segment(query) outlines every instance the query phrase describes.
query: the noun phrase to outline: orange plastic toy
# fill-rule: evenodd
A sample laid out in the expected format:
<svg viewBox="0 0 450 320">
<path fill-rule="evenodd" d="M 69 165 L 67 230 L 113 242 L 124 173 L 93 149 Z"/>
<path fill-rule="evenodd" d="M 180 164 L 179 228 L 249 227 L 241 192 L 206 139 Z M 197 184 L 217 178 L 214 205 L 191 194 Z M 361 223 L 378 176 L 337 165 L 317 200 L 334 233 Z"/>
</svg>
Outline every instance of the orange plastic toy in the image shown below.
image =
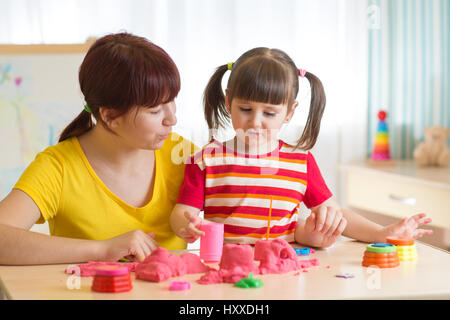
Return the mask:
<svg viewBox="0 0 450 320">
<path fill-rule="evenodd" d="M 379 243 L 368 245 L 363 257 L 362 266 L 367 267 L 376 266 L 380 268 L 392 268 L 396 267 L 400 265 L 399 257 L 397 252 L 395 246 L 391 244 Z"/>
<path fill-rule="evenodd" d="M 397 251 L 399 258 L 400 261 L 412 261 L 417 259 L 417 250 L 415 244 L 415 240 L 412 238 L 405 238 L 391 237 L 386 238 L 386 242 L 394 245 L 397 247 Z"/>
<path fill-rule="evenodd" d="M 104 267 L 100 267 L 96 270 L 96 274 L 93 280 L 91 289 L 97 292 L 114 293 L 130 291 L 132 288 L 132 286 L 129 269 L 127 267 L 105 266 Z"/>
<path fill-rule="evenodd" d="M 415 242 L 416 241 L 412 238 L 406 238 L 392 237 L 388 237 L 387 239 L 386 237 L 386 242 L 397 246 L 406 246 L 413 245 Z"/>
</svg>

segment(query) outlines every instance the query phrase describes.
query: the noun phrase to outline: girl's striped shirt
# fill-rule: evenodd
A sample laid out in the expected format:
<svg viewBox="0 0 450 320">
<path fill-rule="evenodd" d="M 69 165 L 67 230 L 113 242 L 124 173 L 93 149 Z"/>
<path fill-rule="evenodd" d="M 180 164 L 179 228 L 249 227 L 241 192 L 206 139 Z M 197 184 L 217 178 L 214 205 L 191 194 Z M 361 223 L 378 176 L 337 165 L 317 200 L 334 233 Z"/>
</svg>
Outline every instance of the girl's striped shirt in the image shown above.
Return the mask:
<svg viewBox="0 0 450 320">
<path fill-rule="evenodd" d="M 319 205 L 332 195 L 325 183 L 311 153 L 298 150 L 280 140 L 278 148 L 268 154 L 255 156 L 237 153 L 216 140 L 213 140 L 190 158 L 190 163 L 186 164 L 184 181 L 180 188 L 177 203 L 189 205 L 204 211 L 204 216 L 207 220 L 224 224 L 224 237 L 225 243 L 248 243 L 252 244 L 261 239 L 266 239 L 270 214 L 270 238 L 282 238 L 289 242 L 294 242 L 294 233 L 297 223 L 299 206 L 302 201 L 309 208 Z"/>
</svg>

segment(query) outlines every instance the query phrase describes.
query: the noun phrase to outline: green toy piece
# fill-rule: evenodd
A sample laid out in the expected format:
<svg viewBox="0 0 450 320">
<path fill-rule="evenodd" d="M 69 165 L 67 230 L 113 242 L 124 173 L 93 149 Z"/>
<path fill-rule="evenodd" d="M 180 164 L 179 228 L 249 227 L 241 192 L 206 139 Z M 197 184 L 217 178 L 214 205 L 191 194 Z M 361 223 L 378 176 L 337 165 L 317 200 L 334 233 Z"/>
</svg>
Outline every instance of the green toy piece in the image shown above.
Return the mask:
<svg viewBox="0 0 450 320">
<path fill-rule="evenodd" d="M 366 247 L 366 251 L 373 253 L 392 253 L 397 251 L 396 246 L 391 244 L 383 243 L 372 243 L 374 244 L 370 244 Z"/>
<path fill-rule="evenodd" d="M 234 285 L 235 287 L 246 288 L 258 288 L 263 286 L 263 284 L 262 280 L 258 279 L 254 279 L 253 276 L 252 272 L 250 272 L 248 278 L 244 278 L 239 281 Z"/>
</svg>

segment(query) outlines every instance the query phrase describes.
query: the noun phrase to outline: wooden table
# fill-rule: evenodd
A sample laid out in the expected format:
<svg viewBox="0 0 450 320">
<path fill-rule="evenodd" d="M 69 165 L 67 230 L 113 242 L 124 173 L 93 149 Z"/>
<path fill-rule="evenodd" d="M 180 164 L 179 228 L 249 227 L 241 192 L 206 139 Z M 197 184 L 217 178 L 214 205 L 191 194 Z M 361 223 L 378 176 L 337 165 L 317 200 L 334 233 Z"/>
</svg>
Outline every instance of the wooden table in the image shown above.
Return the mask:
<svg viewBox="0 0 450 320">
<path fill-rule="evenodd" d="M 263 280 L 263 287 L 256 289 L 239 289 L 230 284 L 200 285 L 195 282 L 202 274 L 193 274 L 171 279 L 158 283 L 136 280 L 132 274 L 133 288 L 131 292 L 112 294 L 98 293 L 91 291 L 92 277 L 81 277 L 80 289 L 69 289 L 67 283 L 75 284 L 73 276 L 63 273 L 68 265 L 10 266 L 0 266 L 0 286 L 4 298 L 13 299 L 37 299 L 41 300 L 54 299 L 74 300 L 83 299 L 126 299 L 140 300 L 144 299 L 185 300 L 258 300 L 339 299 L 450 299 L 450 253 L 416 241 L 418 260 L 411 262 L 402 262 L 399 267 L 391 269 L 374 269 L 362 267 L 361 262 L 367 244 L 343 238 L 332 247 L 324 250 L 318 250 L 315 254 L 298 259 L 318 258 L 321 266 L 311 267 L 307 273 L 301 272 L 297 276 L 295 271 L 280 275 L 259 275 L 254 277 Z M 168 282 L 175 280 L 191 281 L 191 291 L 168 291 Z M 354 278 L 345 279 L 334 276 L 345 273 L 353 274 Z"/>
</svg>

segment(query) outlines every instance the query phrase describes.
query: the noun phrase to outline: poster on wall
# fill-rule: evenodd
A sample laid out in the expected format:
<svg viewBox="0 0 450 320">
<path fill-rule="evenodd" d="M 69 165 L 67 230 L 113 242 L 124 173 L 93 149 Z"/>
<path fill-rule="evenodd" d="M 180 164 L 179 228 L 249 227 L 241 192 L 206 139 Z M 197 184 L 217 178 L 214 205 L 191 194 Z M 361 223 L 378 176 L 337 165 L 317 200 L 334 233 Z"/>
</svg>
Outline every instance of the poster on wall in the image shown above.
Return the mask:
<svg viewBox="0 0 450 320">
<path fill-rule="evenodd" d="M 86 45 L 72 46 L 75 50 L 68 52 L 58 53 L 62 50 L 51 50 L 55 47 L 61 48 L 65 45 L 40 45 L 38 46 L 0 46 L 0 201 L 8 194 L 24 170 L 40 151 L 58 142 L 59 135 L 65 126 L 83 109 L 83 98 L 79 89 L 78 78 L 78 70 L 87 49 Z M 14 51 L 14 47 L 18 47 L 16 55 Z"/>
</svg>

